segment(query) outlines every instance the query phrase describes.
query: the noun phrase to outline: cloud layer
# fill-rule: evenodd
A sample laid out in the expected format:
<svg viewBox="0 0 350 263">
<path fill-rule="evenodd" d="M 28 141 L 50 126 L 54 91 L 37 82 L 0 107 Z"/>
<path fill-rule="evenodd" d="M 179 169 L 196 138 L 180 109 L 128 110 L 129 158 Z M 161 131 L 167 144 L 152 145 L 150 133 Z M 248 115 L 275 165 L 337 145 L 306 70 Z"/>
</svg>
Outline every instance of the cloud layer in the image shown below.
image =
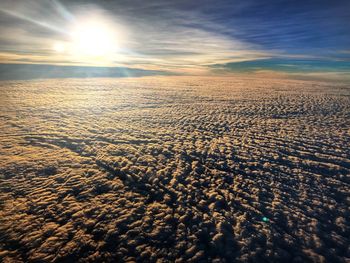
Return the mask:
<svg viewBox="0 0 350 263">
<path fill-rule="evenodd" d="M 349 257 L 349 222 L 348 218 L 350 157 L 349 146 L 349 90 L 347 85 L 305 81 L 252 78 L 214 78 L 165 77 L 161 78 L 126 79 L 21 81 L 1 82 L 0 125 L 2 132 L 0 139 L 0 259 L 5 262 L 69 261 L 80 262 L 200 262 L 245 262 L 249 261 L 300 262 L 346 262 Z"/>
</svg>

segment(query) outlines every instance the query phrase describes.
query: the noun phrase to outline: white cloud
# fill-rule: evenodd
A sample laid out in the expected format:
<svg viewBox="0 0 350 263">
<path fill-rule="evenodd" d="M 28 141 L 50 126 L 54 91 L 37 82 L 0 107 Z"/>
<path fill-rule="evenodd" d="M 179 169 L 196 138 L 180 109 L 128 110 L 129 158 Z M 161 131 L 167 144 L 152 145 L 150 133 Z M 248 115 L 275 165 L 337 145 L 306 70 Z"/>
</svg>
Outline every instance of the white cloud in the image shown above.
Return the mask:
<svg viewBox="0 0 350 263">
<path fill-rule="evenodd" d="M 167 70 L 179 70 L 191 68 L 204 69 L 208 64 L 255 59 L 261 57 L 266 57 L 269 53 L 259 50 L 258 46 L 243 42 L 230 36 L 227 32 L 231 30 L 222 25 L 213 22 L 207 17 L 193 11 L 182 12 L 167 6 L 156 6 L 157 11 L 152 11 L 153 5 L 144 4 L 140 7 L 122 6 L 121 4 L 113 9 L 108 11 L 103 7 L 92 5 L 81 6 L 72 4 L 65 7 L 54 2 L 41 5 L 34 1 L 26 1 L 16 6 L 5 0 L 1 5 L 2 14 L 11 17 L 1 32 L 9 32 L 0 38 L 0 51 L 11 53 L 18 60 L 18 55 L 25 61 L 35 61 L 35 57 L 40 56 L 46 57 L 50 61 L 69 61 L 73 64 L 79 63 L 86 64 L 124 65 L 141 65 L 145 67 L 157 67 Z M 108 61 L 95 62 L 88 58 L 77 58 L 68 53 L 56 54 L 52 48 L 57 41 L 68 41 L 69 29 L 74 21 L 82 16 L 89 17 L 93 15 L 103 17 L 111 27 L 116 27 L 122 34 L 120 41 L 120 48 L 118 52 L 108 57 Z"/>
</svg>

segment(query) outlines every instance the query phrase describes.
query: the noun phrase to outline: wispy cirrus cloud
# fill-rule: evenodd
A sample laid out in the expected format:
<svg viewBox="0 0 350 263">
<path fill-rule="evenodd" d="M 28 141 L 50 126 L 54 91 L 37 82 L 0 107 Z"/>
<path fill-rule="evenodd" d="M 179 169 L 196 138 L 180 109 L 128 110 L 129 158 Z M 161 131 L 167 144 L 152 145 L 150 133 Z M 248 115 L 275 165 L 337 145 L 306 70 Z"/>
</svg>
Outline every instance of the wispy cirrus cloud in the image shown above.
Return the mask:
<svg viewBox="0 0 350 263">
<path fill-rule="evenodd" d="M 7 62 L 26 62 L 41 63 L 47 61 L 55 61 L 59 64 L 63 61 L 69 64 L 90 64 L 90 61 L 77 61 L 69 57 L 69 54 L 57 54 L 52 50 L 53 42 L 58 41 L 67 41 L 70 23 L 79 17 L 97 14 L 101 17 L 108 19 L 110 23 L 123 28 L 123 34 L 128 35 L 123 39 L 122 48 L 108 62 L 107 66 L 114 65 L 122 65 L 137 66 L 149 68 L 163 68 L 167 70 L 181 70 L 185 69 L 204 70 L 208 64 L 231 61 L 249 60 L 268 56 L 268 51 L 260 50 L 258 45 L 240 40 L 224 34 L 229 28 L 225 25 L 218 24 L 209 20 L 204 15 L 197 11 L 183 11 L 169 3 L 142 3 L 138 5 L 120 2 L 116 2 L 110 5 L 106 4 L 98 6 L 92 3 L 82 4 L 77 1 L 67 2 L 49 1 L 40 1 L 46 4 L 39 4 L 35 1 L 18 2 L 18 5 L 13 5 L 11 1 L 6 1 L 2 4 L 1 13 L 3 24 L 1 31 L 6 33 L 1 35 L 0 42 L 2 56 L 7 58 Z"/>
<path fill-rule="evenodd" d="M 199 2 L 185 1 L 100 1 L 34 0 L 3 0 L 0 5 L 0 55 L 2 63 L 44 63 L 69 65 L 114 66 L 128 67 L 186 73 L 207 73 L 212 70 L 212 65 L 267 59 L 288 59 L 292 58 L 325 60 L 323 61 L 348 60 L 349 56 L 344 52 L 350 44 L 349 30 L 346 25 L 350 22 L 350 16 L 346 11 L 350 3 L 342 0 L 330 4 L 326 1 L 286 1 L 270 0 L 266 2 L 251 0 L 242 2 L 221 0 L 216 2 L 204 0 Z M 100 17 L 118 32 L 118 51 L 108 56 L 107 60 L 99 60 L 74 56 L 68 52 L 56 52 L 52 47 L 58 42 L 69 43 L 71 26 L 78 20 Z"/>
</svg>

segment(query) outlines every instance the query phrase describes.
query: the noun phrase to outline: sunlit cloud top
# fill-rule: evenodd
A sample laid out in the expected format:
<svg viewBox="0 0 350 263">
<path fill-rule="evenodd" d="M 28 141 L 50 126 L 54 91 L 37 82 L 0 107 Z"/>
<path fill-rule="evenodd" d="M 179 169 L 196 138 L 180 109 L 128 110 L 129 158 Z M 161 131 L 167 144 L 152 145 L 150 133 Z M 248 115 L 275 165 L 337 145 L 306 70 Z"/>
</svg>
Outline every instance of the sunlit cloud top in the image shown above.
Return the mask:
<svg viewBox="0 0 350 263">
<path fill-rule="evenodd" d="M 0 59 L 2 63 L 33 63 L 38 64 L 107 66 L 136 68 L 194 73 L 207 72 L 217 65 L 227 65 L 235 62 L 264 60 L 273 58 L 286 59 L 296 58 L 327 61 L 349 61 L 350 31 L 348 27 L 350 20 L 350 1 L 282 1 L 278 0 L 262 1 L 255 0 L 239 1 L 87 1 L 73 0 L 69 1 L 49 0 L 2 0 L 0 4 Z"/>
</svg>

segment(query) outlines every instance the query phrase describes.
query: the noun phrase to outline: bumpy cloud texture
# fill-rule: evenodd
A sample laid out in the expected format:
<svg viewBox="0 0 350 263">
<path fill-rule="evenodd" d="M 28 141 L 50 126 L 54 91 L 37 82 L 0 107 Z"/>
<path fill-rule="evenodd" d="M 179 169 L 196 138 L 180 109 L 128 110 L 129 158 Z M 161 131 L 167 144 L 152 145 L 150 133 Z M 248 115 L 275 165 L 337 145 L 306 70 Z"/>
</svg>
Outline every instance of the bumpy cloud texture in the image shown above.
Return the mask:
<svg viewBox="0 0 350 263">
<path fill-rule="evenodd" d="M 89 262 L 105 261 L 172 262 L 244 262 L 251 261 L 296 262 L 344 262 L 349 259 L 349 183 L 350 153 L 349 114 L 350 110 L 349 91 L 346 85 L 307 81 L 242 78 L 213 78 L 165 77 L 136 79 L 16 81 L 1 82 L 0 115 L 1 136 L 0 163 L 0 258 L 5 262 L 42 261 L 66 261 Z"/>
</svg>

